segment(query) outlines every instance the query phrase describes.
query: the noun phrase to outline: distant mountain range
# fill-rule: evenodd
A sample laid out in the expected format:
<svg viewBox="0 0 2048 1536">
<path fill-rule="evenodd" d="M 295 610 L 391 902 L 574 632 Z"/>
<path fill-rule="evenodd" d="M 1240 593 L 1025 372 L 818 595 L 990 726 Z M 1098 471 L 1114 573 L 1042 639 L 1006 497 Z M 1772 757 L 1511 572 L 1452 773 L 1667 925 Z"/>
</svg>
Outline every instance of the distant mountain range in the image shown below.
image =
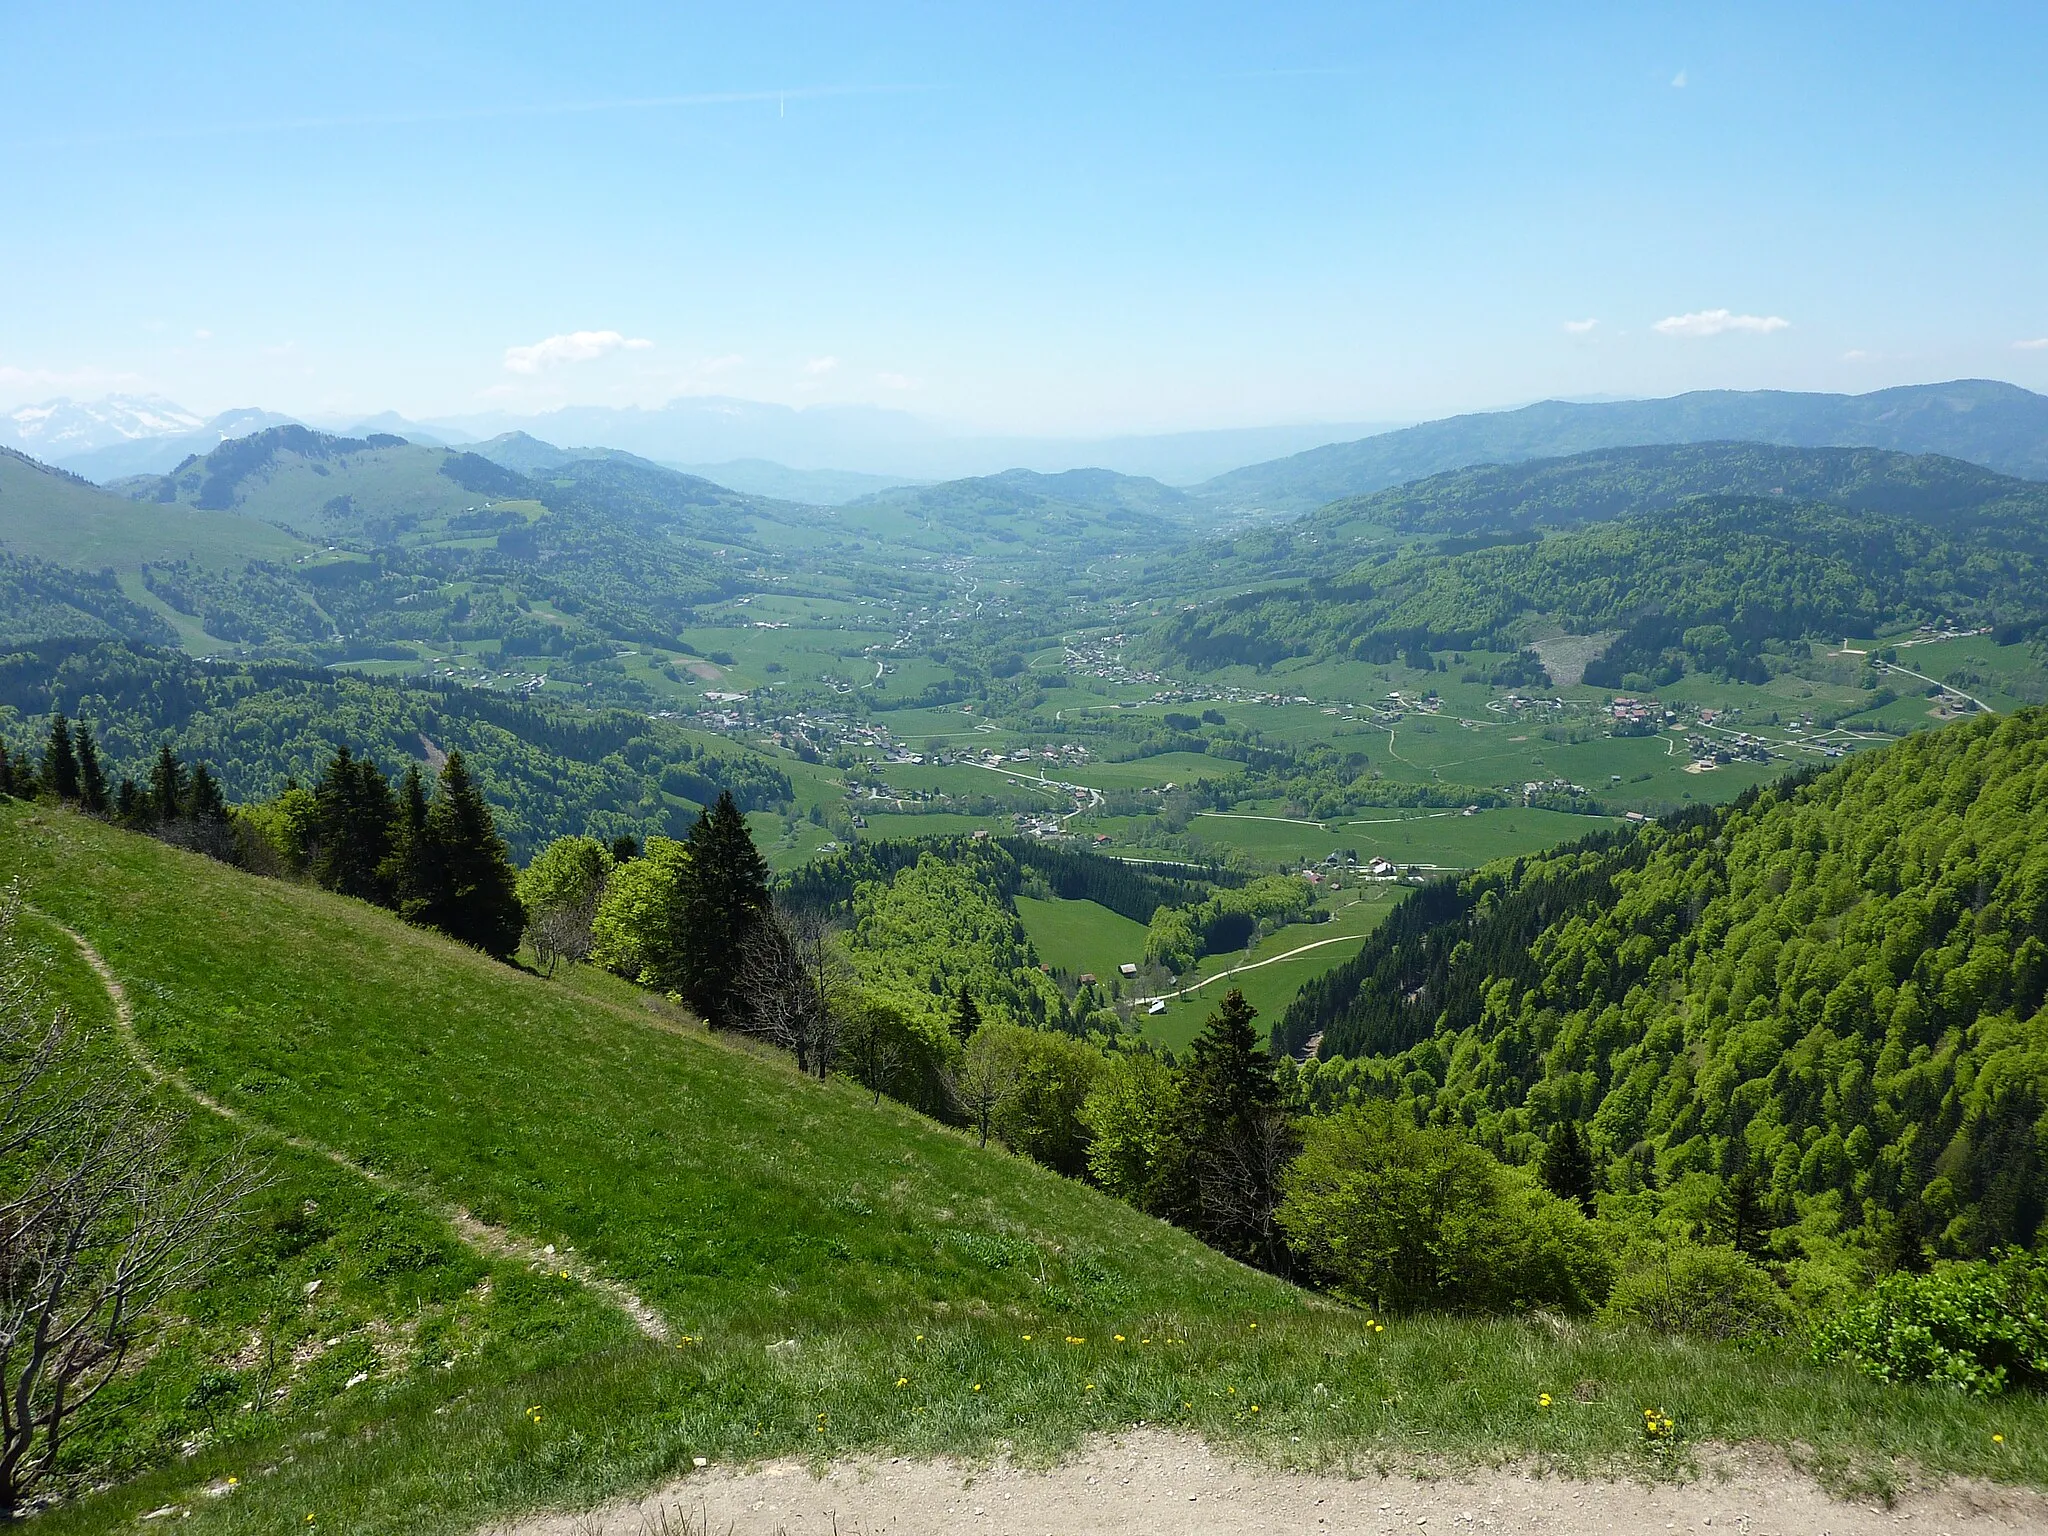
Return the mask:
<svg viewBox="0 0 2048 1536">
<path fill-rule="evenodd" d="M 1311 450 L 1228 472 L 1193 488 L 1195 496 L 1244 513 L 1293 514 L 1464 467 L 1571 455 L 1597 449 L 1672 443 L 1742 441 L 1801 447 L 1874 447 L 1913 453 L 1937 453 L 2030 479 L 2048 479 L 2048 398 L 2010 384 L 1985 379 L 1902 387 L 1857 396 L 1773 391 L 1699 391 L 1664 399 L 1579 404 L 1550 401 L 1511 411 L 1458 416 Z"/>
<path fill-rule="evenodd" d="M 208 419 L 157 397 L 112 397 L 96 402 L 53 401 L 0 415 L 0 443 L 100 482 L 173 470 L 185 457 L 268 426 L 305 423 L 352 437 L 396 434 L 416 443 L 461 447 L 519 433 L 553 445 L 598 445 L 699 474 L 712 469 L 755 493 L 830 505 L 888 486 L 981 476 L 1021 467 L 1049 473 L 1100 467 L 1177 484 L 1191 484 L 1232 468 L 1376 430 L 1374 424 L 1351 422 L 1092 438 L 972 434 L 902 411 L 850 406 L 791 407 L 722 397 L 689 397 L 655 408 L 568 407 L 536 416 L 495 413 L 417 421 L 388 411 L 368 418 L 303 423 L 276 413 L 245 408 Z M 824 473 L 822 481 L 791 478 Z"/>
<path fill-rule="evenodd" d="M 1452 470 L 1640 445 L 1740 441 L 1799 447 L 1865 447 L 1945 455 L 2025 478 L 2048 479 L 2048 397 L 1997 381 L 1965 380 L 1851 395 L 1771 391 L 1701 391 L 1658 400 L 1544 402 L 1515 410 L 1470 414 L 1393 430 L 1355 424 L 1303 425 L 1089 439 L 964 435 L 908 412 L 854 406 L 791 407 L 719 397 L 687 397 L 658 408 L 569 407 L 529 418 L 501 413 L 419 421 L 388 413 L 345 424 L 347 436 L 396 435 L 422 445 L 463 445 L 522 473 L 620 451 L 758 496 L 834 507 L 903 485 L 985 478 L 1016 468 L 1047 474 L 1098 468 L 1186 489 L 1216 519 L 1241 522 L 1292 515 Z M 206 419 L 158 397 L 113 396 L 96 402 L 54 401 L 0 415 L 0 443 L 102 483 L 135 475 L 169 473 L 188 456 L 292 418 L 251 407 Z"/>
<path fill-rule="evenodd" d="M 840 470 L 796 470 L 764 459 L 739 459 L 710 464 L 663 463 L 660 467 L 709 481 L 746 494 L 816 506 L 840 506 L 870 494 L 920 482 Z M 600 447 L 561 448 L 518 430 L 470 445 L 471 452 L 521 474 L 551 472 L 579 462 L 623 456 L 646 462 L 616 449 Z M 415 436 L 413 442 L 432 440 Z"/>
<path fill-rule="evenodd" d="M 294 421 L 291 417 L 253 407 L 232 409 L 204 419 L 165 398 L 115 395 L 95 401 L 77 402 L 62 398 L 0 414 L 0 443 L 99 483 L 134 475 L 164 473 L 192 454 L 204 455 L 225 441 Z"/>
</svg>

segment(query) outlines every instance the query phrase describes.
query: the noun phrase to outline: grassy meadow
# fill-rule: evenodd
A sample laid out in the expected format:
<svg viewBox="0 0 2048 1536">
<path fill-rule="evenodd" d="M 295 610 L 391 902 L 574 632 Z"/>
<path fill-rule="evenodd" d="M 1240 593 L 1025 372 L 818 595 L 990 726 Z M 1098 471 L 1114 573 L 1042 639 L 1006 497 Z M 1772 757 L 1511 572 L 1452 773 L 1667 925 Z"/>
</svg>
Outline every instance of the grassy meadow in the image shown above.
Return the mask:
<svg viewBox="0 0 2048 1536">
<path fill-rule="evenodd" d="M 1180 1427 L 1292 1466 L 1528 1459 L 1565 1468 L 1660 1475 L 1672 1467 L 1643 1447 L 1642 1409 L 1669 1411 L 1683 1441 L 1750 1440 L 1789 1446 L 1836 1480 L 1879 1489 L 1913 1473 L 2048 1483 L 2048 1407 L 2031 1397 L 1988 1403 L 1933 1389 L 1895 1389 L 1789 1358 L 1651 1341 L 1568 1323 L 1368 1317 L 1238 1265 L 1090 1190 L 844 1084 L 802 1080 L 783 1059 L 713 1036 L 617 983 L 579 971 L 549 983 L 343 898 L 246 875 L 63 812 L 0 807 L 0 862 L 35 908 L 82 933 L 125 985 L 143 1048 L 243 1117 L 280 1180 L 249 1221 L 249 1247 L 188 1308 L 178 1375 L 146 1381 L 101 1438 L 125 1480 L 39 1518 L 52 1533 L 112 1531 L 170 1505 L 193 1532 L 456 1532 L 536 1506 L 580 1506 L 712 1462 L 852 1453 L 1056 1456 L 1088 1433 L 1142 1423 Z M 315 1338 L 354 1352 L 353 1383 L 254 1409 L 262 1362 Z M 564 1260 L 486 1260 L 457 1239 L 456 1208 Z M 667 1342 L 645 1337 L 578 1277 L 587 1269 L 635 1292 L 667 1321 Z M 89 977 L 44 927 L 61 991 L 103 1021 Z M 310 1154 L 327 1148 L 382 1183 Z M 194 1138 L 226 1132 L 201 1115 Z"/>
</svg>

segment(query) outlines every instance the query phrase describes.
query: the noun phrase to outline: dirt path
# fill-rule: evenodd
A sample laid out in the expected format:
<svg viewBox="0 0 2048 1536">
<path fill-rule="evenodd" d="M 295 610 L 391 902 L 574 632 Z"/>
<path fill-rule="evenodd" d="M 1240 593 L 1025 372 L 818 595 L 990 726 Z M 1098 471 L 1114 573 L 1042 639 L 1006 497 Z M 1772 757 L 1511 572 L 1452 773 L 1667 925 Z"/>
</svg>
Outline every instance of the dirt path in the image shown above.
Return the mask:
<svg viewBox="0 0 2048 1536">
<path fill-rule="evenodd" d="M 661 1343 L 671 1337 L 665 1320 L 649 1304 L 622 1284 L 596 1272 L 575 1253 L 539 1243 L 481 1221 L 462 1207 L 443 1203 L 333 1149 L 299 1136 L 286 1134 L 251 1118 L 196 1087 L 182 1075 L 158 1063 L 145 1048 L 135 1028 L 133 1009 L 122 984 L 107 962 L 78 931 L 41 912 L 35 914 L 65 934 L 98 977 L 113 1007 L 117 1032 L 129 1054 L 153 1082 L 170 1087 L 210 1113 L 245 1130 L 324 1159 L 382 1188 L 406 1195 L 434 1209 L 469 1247 L 486 1258 L 511 1261 L 556 1271 L 601 1294 L 625 1311 L 642 1334 Z"/>
<path fill-rule="evenodd" d="M 1455 1536 L 1482 1531 L 1513 1533 L 1693 1532 L 1708 1536 L 1872 1536 L 1903 1531 L 1979 1536 L 2048 1529 L 2048 1499 L 2030 1492 L 1977 1485 L 1908 1494 L 1891 1507 L 1837 1500 L 1772 1455 L 1724 1451 L 1706 1476 L 1684 1483 L 1596 1480 L 1490 1470 L 1441 1477 L 1304 1475 L 1237 1465 L 1196 1440 L 1157 1432 L 1138 1432 L 1096 1442 L 1070 1463 L 1044 1473 L 999 1466 L 972 1471 L 950 1462 L 875 1460 L 833 1464 L 820 1479 L 802 1464 L 776 1461 L 748 1471 L 705 1470 L 643 1501 L 492 1528 L 491 1536 L 1009 1536 L 1279 1536 L 1283 1533 L 1405 1533 L 1410 1536 Z"/>
<path fill-rule="evenodd" d="M 1225 969 L 1169 993 L 1153 997 L 1139 997 L 1131 999 L 1132 1006 L 1147 1005 L 1156 1001 L 1167 1001 L 1194 994 L 1213 982 L 1284 961 L 1325 946 L 1364 938 L 1366 934 L 1352 933 L 1315 941 L 1267 958 Z"/>
</svg>

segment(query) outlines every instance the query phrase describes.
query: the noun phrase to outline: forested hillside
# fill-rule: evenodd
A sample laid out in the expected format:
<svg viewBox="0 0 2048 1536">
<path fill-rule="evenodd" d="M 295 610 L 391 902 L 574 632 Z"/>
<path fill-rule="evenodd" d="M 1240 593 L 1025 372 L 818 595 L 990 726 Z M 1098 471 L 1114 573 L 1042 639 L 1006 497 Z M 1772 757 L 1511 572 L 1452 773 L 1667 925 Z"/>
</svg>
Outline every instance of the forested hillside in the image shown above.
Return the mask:
<svg viewBox="0 0 2048 1536">
<path fill-rule="evenodd" d="M 1891 515 L 1942 527 L 2043 517 L 2048 511 L 2048 485 L 1996 473 L 1971 463 L 1934 454 L 1911 455 L 1870 448 L 1795 448 L 1748 441 L 1609 448 L 1574 456 L 1456 470 L 1371 495 L 1334 501 L 1292 527 L 1299 533 L 1331 538 L 1355 529 L 1454 535 L 1574 526 L 1667 507 L 1693 496 L 1781 497 Z"/>
<path fill-rule="evenodd" d="M 1615 648 L 1654 684 L 1659 672 L 1692 668 L 1739 676 L 1758 674 L 1766 646 L 1940 621 L 1985 624 L 2034 618 L 2043 608 L 2042 560 L 2048 549 L 2048 525 L 2039 520 L 1983 521 L 1956 535 L 1913 519 L 1784 497 L 1695 497 L 1595 527 L 1457 553 L 1386 553 L 1325 584 L 1255 591 L 1177 616 L 1158 636 L 1162 653 L 1192 665 L 1263 664 L 1294 655 L 1388 657 L 1408 645 L 1515 650 L 1538 617 L 1577 633 L 1625 632 Z"/>
<path fill-rule="evenodd" d="M 392 771 L 460 750 L 472 760 L 509 841 L 523 855 L 568 830 L 610 836 L 681 832 L 701 806 L 729 787 L 744 809 L 788 802 L 792 791 L 787 775 L 769 759 L 643 715 L 518 701 L 472 689 L 406 686 L 291 664 L 203 664 L 174 653 L 87 641 L 50 641 L 0 656 L 0 738 L 14 751 L 40 746 L 52 710 L 91 723 L 111 775 L 145 778 L 148 763 L 166 740 L 182 758 L 208 763 L 231 800 L 255 800 L 275 795 L 291 777 L 309 784 L 338 744 L 346 742 Z"/>
<path fill-rule="evenodd" d="M 1828 772 L 1647 828 L 1488 868 L 1420 891 L 1348 963 L 1306 989 L 1274 1031 L 1276 1050 L 1298 1052 L 1320 1037 L 1303 1091 L 1324 1104 L 1352 1097 L 1397 1099 L 1430 1123 L 1464 1127 L 1479 1140 L 1525 1159 L 1562 1123 L 1583 1124 L 1607 1189 L 1622 1192 L 1680 1186 L 1694 1174 L 1745 1180 L 1782 1256 L 1818 1256 L 1846 1238 L 1885 1265 L 2033 1243 L 2044 1212 L 2043 1137 L 2048 1120 L 2048 713 L 2031 711 L 1917 736 Z"/>
</svg>

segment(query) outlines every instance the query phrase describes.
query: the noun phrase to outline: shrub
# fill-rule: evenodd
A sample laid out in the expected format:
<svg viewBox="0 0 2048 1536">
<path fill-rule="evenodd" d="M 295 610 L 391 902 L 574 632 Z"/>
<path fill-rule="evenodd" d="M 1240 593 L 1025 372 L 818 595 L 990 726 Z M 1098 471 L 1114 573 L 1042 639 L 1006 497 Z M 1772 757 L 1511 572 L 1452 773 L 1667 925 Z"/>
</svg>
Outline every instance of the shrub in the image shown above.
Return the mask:
<svg viewBox="0 0 2048 1536">
<path fill-rule="evenodd" d="M 1762 1269 L 1732 1247 L 1676 1244 L 1663 1250 L 1655 1260 L 1631 1269 L 1618 1280 L 1601 1315 L 1610 1323 L 1641 1326 L 1659 1333 L 1714 1340 L 1751 1342 L 1787 1336 L 1797 1320 L 1791 1303 Z"/>
<path fill-rule="evenodd" d="M 1394 1106 L 1375 1103 L 1307 1123 L 1302 1153 L 1289 1171 L 1277 1219 L 1299 1260 L 1335 1290 L 1359 1302 L 1400 1309 L 1443 1306 L 1485 1311 L 1549 1305 L 1583 1313 L 1598 1305 L 1611 1284 L 1612 1265 L 1598 1234 L 1575 1205 L 1551 1195 L 1523 1170 L 1510 1169 L 1448 1129 L 1419 1129 Z"/>
<path fill-rule="evenodd" d="M 1993 1260 L 1945 1265 L 1926 1275 L 1895 1274 L 1880 1282 L 1866 1297 L 1817 1332 L 1813 1353 L 1818 1361 L 1844 1361 L 1886 1382 L 1937 1381 L 1977 1395 L 1996 1395 L 2014 1387 L 2048 1387 L 2048 1258 L 2008 1249 Z"/>
</svg>

